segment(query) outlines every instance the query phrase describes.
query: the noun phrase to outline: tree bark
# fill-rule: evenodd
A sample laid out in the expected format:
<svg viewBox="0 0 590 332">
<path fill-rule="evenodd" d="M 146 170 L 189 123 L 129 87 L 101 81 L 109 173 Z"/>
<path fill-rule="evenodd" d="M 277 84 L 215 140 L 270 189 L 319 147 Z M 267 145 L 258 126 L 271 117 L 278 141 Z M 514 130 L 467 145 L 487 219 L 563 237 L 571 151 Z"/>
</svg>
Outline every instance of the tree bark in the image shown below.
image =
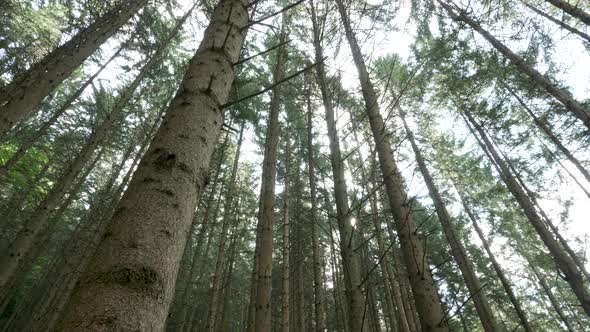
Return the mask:
<svg viewBox="0 0 590 332">
<path fill-rule="evenodd" d="M 222 127 L 222 111 L 220 106 L 226 102 L 234 77 L 232 65 L 238 60 L 243 36 L 241 29 L 247 25 L 248 19 L 245 0 L 222 0 L 214 10 L 200 46 L 190 63 L 180 88 L 167 110 L 162 123 L 119 205 L 103 238 L 67 305 L 61 330 L 162 330 L 173 294 L 177 271 L 187 238 L 194 210 L 202 187 L 206 185 L 210 159 L 216 139 Z"/>
<path fill-rule="evenodd" d="M 63 45 L 53 51 L 42 60 L 5 87 L 0 95 L 0 141 L 4 140 L 7 132 L 40 104 L 45 97 L 50 93 L 92 54 L 139 10 L 149 1 L 145 0 L 123 0 L 111 10 L 86 28 L 82 30 L 74 37 Z"/>
<path fill-rule="evenodd" d="M 510 62 L 531 79 L 535 83 L 541 87 L 549 94 L 563 104 L 567 111 L 571 112 L 576 117 L 581 120 L 586 127 L 590 130 L 590 112 L 582 105 L 572 97 L 568 91 L 559 87 L 547 77 L 543 75 L 533 67 L 525 62 L 522 58 L 515 53 L 493 36 L 489 32 L 482 28 L 480 24 L 468 16 L 464 10 L 458 9 L 457 15 L 450 6 L 442 0 L 437 0 L 448 13 L 453 20 L 460 22 L 464 22 L 477 32 L 493 46 L 497 50 L 510 60 Z M 558 1 L 556 0 L 546 0 L 549 1 Z"/>
<path fill-rule="evenodd" d="M 581 8 L 570 4 L 566 1 L 562 0 L 546 0 L 547 2 L 560 9 L 572 16 L 578 19 L 590 27 L 590 14 L 586 12 Z"/>
<path fill-rule="evenodd" d="M 342 0 L 336 0 L 356 67 L 358 71 L 362 91 L 365 102 L 365 107 L 369 120 L 379 158 L 381 168 L 389 201 L 389 205 L 392 211 L 412 288 L 417 308 L 424 332 L 435 331 L 449 331 L 445 316 L 430 269 L 424 259 L 425 255 L 424 248 L 418 237 L 417 231 L 411 216 L 411 203 L 403 189 L 402 178 L 393 156 L 393 151 L 387 136 L 383 119 L 380 114 L 377 95 L 372 84 L 359 46 L 351 27 L 349 18 Z"/>
<path fill-rule="evenodd" d="M 468 256 L 466 250 L 458 236 L 454 227 L 452 220 L 445 203 L 438 189 L 415 140 L 413 133 L 407 124 L 404 113 L 401 111 L 401 118 L 409 141 L 413 150 L 417 164 L 428 189 L 431 198 L 434 204 L 439 221 L 441 223 L 443 231 L 450 246 L 452 255 L 460 270 L 468 290 L 473 301 L 484 330 L 489 332 L 498 331 L 499 327 L 497 323 L 482 284 L 476 274 L 475 269 Z"/>
<path fill-rule="evenodd" d="M 515 178 L 511 173 L 508 164 L 501 158 L 483 129 L 468 111 L 464 110 L 465 121 L 485 152 L 489 155 L 490 159 L 494 164 L 503 180 L 525 214 L 527 218 L 551 254 L 552 258 L 559 270 L 563 272 L 567 281 L 581 304 L 586 314 L 590 316 L 590 295 L 586 287 L 583 275 L 578 269 L 577 265 L 555 238 L 537 212 L 533 203 Z"/>
<path fill-rule="evenodd" d="M 279 116 L 282 92 L 281 85 L 277 84 L 272 90 L 272 94 L 266 136 L 262 176 L 262 191 L 259 217 L 260 231 L 259 248 L 257 254 L 257 273 L 255 311 L 255 331 L 260 332 L 268 332 L 271 328 L 271 303 L 270 299 L 271 291 L 273 238 L 272 233 L 272 227 L 274 219 L 275 189 L 276 175 L 277 149 L 279 138 Z M 275 83 L 281 81 L 284 75 L 285 44 L 278 48 L 276 64 L 273 77 Z M 286 40 L 286 33 L 287 15 L 283 14 L 282 26 L 279 43 L 283 44 Z"/>
</svg>

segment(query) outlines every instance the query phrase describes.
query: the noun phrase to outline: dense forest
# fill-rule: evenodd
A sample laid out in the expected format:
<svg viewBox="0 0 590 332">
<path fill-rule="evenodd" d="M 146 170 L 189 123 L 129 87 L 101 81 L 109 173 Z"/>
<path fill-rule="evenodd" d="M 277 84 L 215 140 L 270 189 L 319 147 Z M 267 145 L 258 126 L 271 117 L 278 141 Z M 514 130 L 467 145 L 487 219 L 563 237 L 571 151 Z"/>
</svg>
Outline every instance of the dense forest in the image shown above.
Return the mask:
<svg viewBox="0 0 590 332">
<path fill-rule="evenodd" d="M 590 265 L 586 257 L 590 242 L 590 1 L 583 0 L 0 0 L 0 331 L 341 331 L 345 332 L 512 331 L 590 331 Z"/>
</svg>

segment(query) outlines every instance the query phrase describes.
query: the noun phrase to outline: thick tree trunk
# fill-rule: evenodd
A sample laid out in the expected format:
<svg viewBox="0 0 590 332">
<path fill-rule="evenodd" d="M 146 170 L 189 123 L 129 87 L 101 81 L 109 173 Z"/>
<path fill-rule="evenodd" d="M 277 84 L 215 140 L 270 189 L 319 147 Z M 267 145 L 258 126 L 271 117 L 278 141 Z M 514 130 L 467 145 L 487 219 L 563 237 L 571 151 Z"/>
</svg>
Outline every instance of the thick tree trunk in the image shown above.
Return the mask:
<svg viewBox="0 0 590 332">
<path fill-rule="evenodd" d="M 458 236 L 454 227 L 452 220 L 445 203 L 440 193 L 428 168 L 412 132 L 406 122 L 405 117 L 402 111 L 401 117 L 407 136 L 413 150 L 417 164 L 428 189 L 431 198 L 434 204 L 436 212 L 446 238 L 450 246 L 452 255 L 460 270 L 468 290 L 473 301 L 484 330 L 489 332 L 498 331 L 499 327 L 497 323 L 482 284 L 476 274 L 475 269 L 468 256 L 466 250 Z"/>
<path fill-rule="evenodd" d="M 503 287 L 519 318 L 521 324 L 526 332 L 532 332 L 533 330 L 528 319 L 525 311 L 513 290 L 512 286 L 499 263 L 496 259 L 483 232 L 475 215 L 472 211 L 462 191 L 455 185 L 455 189 L 458 193 L 463 207 L 469 219 L 472 223 L 492 264 L 495 271 L 498 276 Z"/>
<path fill-rule="evenodd" d="M 266 136 L 262 176 L 263 185 L 259 216 L 259 224 L 261 225 L 257 264 L 257 272 L 255 312 L 255 331 L 260 332 L 268 332 L 271 328 L 271 303 L 270 299 L 271 291 L 273 237 L 272 230 L 274 215 L 276 171 L 277 155 L 277 149 L 279 138 L 279 116 L 282 92 L 281 84 L 273 86 Z M 273 82 L 280 82 L 284 75 L 285 48 L 287 16 L 283 14 L 282 28 L 279 41 L 282 45 L 277 52 L 276 66 L 274 70 Z"/>
<path fill-rule="evenodd" d="M 289 259 L 290 253 L 290 246 L 289 239 L 290 235 L 289 231 L 290 215 L 290 185 L 290 140 L 288 136 L 285 142 L 286 147 L 285 158 L 285 172 L 283 186 L 284 186 L 283 195 L 283 209 L 282 258 L 282 295 L 281 299 L 282 303 L 281 312 L 281 330 L 284 332 L 290 332 L 290 263 Z"/>
<path fill-rule="evenodd" d="M 476 136 L 483 149 L 494 163 L 499 173 L 521 208 L 529 221 L 534 228 L 549 251 L 558 269 L 564 273 L 566 279 L 582 306 L 586 314 L 590 316 L 590 298 L 583 275 L 574 261 L 555 238 L 551 231 L 546 225 L 537 212 L 533 203 L 510 171 L 508 164 L 501 158 L 483 129 L 476 121 L 468 111 L 464 110 L 465 121 L 474 135 Z"/>
<path fill-rule="evenodd" d="M 215 327 L 215 320 L 217 313 L 219 302 L 221 289 L 222 273 L 226 263 L 226 251 L 227 233 L 230 227 L 230 223 L 232 218 L 233 204 L 235 201 L 235 193 L 236 181 L 238 169 L 245 122 L 242 119 L 236 150 L 234 157 L 232 169 L 227 187 L 224 201 L 223 214 L 217 254 L 217 260 L 215 266 L 215 270 L 213 277 L 211 292 L 211 297 L 207 321 L 206 331 L 213 332 Z"/>
<path fill-rule="evenodd" d="M 330 150 L 330 157 L 334 182 L 334 193 L 337 211 L 336 215 L 340 236 L 340 252 L 342 256 L 346 292 L 349 309 L 349 324 L 352 331 L 360 331 L 367 328 L 364 316 L 365 302 L 362 292 L 360 258 L 355 250 L 358 241 L 351 223 L 351 218 L 344 172 L 344 165 L 341 154 L 332 101 L 326 83 L 326 75 L 323 62 L 323 51 L 320 38 L 320 33 L 315 11 L 312 11 L 312 20 L 314 27 L 314 41 L 317 78 L 322 97 L 328 131 Z"/>
<path fill-rule="evenodd" d="M 326 328 L 326 313 L 324 295 L 323 277 L 322 277 L 324 262 L 320 252 L 320 241 L 318 231 L 317 222 L 316 181 L 314 164 L 313 137 L 313 110 L 311 104 L 311 96 L 309 74 L 306 78 L 306 82 L 308 89 L 306 95 L 307 117 L 307 162 L 309 179 L 311 210 L 310 209 L 311 221 L 312 250 L 313 268 L 314 298 L 315 328 L 315 332 L 323 332 Z"/>
<path fill-rule="evenodd" d="M 477 32 L 493 46 L 497 50 L 510 60 L 512 64 L 529 77 L 532 81 L 540 86 L 549 94 L 563 104 L 566 109 L 583 122 L 586 127 L 590 129 L 590 112 L 581 104 L 573 98 L 569 92 L 561 88 L 526 62 L 518 55 L 493 36 L 478 23 L 467 15 L 465 11 L 457 8 L 458 13 L 457 15 L 450 5 L 444 2 L 448 0 L 437 0 L 453 20 L 460 22 L 464 22 Z"/>
<path fill-rule="evenodd" d="M 425 255 L 425 250 L 418 237 L 417 231 L 412 219 L 411 203 L 403 189 L 402 179 L 393 156 L 393 151 L 387 135 L 383 119 L 380 114 L 377 95 L 373 87 L 359 46 L 351 27 L 349 18 L 342 0 L 336 0 L 356 67 L 358 71 L 366 109 L 377 150 L 390 206 L 396 226 L 417 307 L 424 332 L 435 331 L 449 331 L 445 316 L 429 266 L 424 259 Z"/>
<path fill-rule="evenodd" d="M 547 2 L 560 9 L 572 16 L 578 19 L 590 27 L 590 14 L 584 11 L 583 9 L 571 4 L 566 1 L 562 0 L 546 0 Z"/>
<path fill-rule="evenodd" d="M 232 65 L 238 60 L 243 36 L 241 30 L 248 22 L 245 0 L 222 0 L 214 10 L 200 46 L 190 63 L 180 88 L 167 110 L 161 126 L 129 185 L 96 252 L 67 305 L 61 330 L 162 330 L 173 294 L 177 271 L 187 238 L 193 214 L 202 188 L 206 185 L 211 155 L 222 125 L 222 111 L 219 107 L 226 102 L 234 77 Z"/>
<path fill-rule="evenodd" d="M 39 105 L 46 96 L 50 93 L 91 55 L 141 8 L 149 1 L 146 0 L 123 0 L 110 11 L 98 19 L 88 27 L 82 30 L 72 39 L 49 54 L 42 60 L 7 86 L 0 95 L 0 141 L 4 140 L 5 135 L 11 128 Z"/>
</svg>

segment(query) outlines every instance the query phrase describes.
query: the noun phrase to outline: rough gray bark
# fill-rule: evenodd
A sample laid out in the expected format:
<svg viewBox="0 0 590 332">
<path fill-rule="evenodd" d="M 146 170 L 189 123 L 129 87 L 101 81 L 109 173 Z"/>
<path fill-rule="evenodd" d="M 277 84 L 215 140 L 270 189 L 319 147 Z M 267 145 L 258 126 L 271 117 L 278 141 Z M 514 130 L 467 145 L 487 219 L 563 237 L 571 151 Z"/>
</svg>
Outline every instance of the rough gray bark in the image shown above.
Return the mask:
<svg viewBox="0 0 590 332">
<path fill-rule="evenodd" d="M 566 1 L 562 0 L 545 0 L 554 6 L 562 10 L 572 16 L 578 19 L 590 27 L 590 14 L 584 11 L 583 9 L 571 4 Z"/>
<path fill-rule="evenodd" d="M 245 0 L 222 0 L 214 10 L 200 46 L 188 67 L 183 81 L 179 90 L 169 106 L 161 126 L 133 177 L 97 249 L 66 307 L 61 330 L 162 330 L 173 294 L 176 275 L 200 192 L 207 182 L 208 167 L 216 139 L 221 129 L 223 115 L 220 106 L 226 102 L 234 77 L 232 65 L 238 60 L 243 36 L 241 30 L 248 22 Z"/>
<path fill-rule="evenodd" d="M 377 95 L 371 82 L 362 53 L 350 24 L 350 21 L 342 0 L 335 0 L 337 4 L 358 73 L 365 104 L 365 109 L 368 116 L 379 159 L 390 207 L 393 214 L 403 254 L 405 264 L 408 270 L 416 305 L 424 332 L 435 331 L 449 331 L 445 316 L 429 266 L 424 260 L 425 254 L 423 246 L 418 237 L 417 231 L 412 219 L 411 213 L 412 207 L 403 188 L 403 181 L 393 156 L 393 151 L 387 135 L 383 119 L 380 114 Z"/>
<path fill-rule="evenodd" d="M 454 227 L 451 216 L 428 168 L 412 132 L 406 122 L 405 117 L 402 111 L 401 117 L 407 136 L 413 150 L 417 164 L 428 189 L 431 198 L 434 204 L 438 219 L 442 226 L 443 231 L 451 249 L 451 253 L 460 270 L 483 327 L 485 331 L 491 332 L 500 330 L 495 318 L 485 291 L 480 281 L 475 272 L 475 269 L 468 256 L 465 248 L 458 236 Z"/>
<path fill-rule="evenodd" d="M 549 94 L 563 104 L 566 109 L 583 122 L 586 127 L 590 129 L 590 111 L 573 98 L 569 92 L 561 88 L 526 62 L 519 56 L 492 35 L 486 30 L 482 28 L 480 24 L 468 16 L 465 10 L 457 9 L 458 13 L 457 15 L 452 7 L 443 1 L 448 0 L 437 0 L 453 20 L 460 22 L 464 22 L 477 32 L 493 46 L 497 50 L 510 60 L 512 64 L 529 77 L 532 81 L 540 86 Z M 546 0 L 549 1 L 560 1 L 558 0 Z"/>
<path fill-rule="evenodd" d="M 262 193 L 260 200 L 259 222 L 260 226 L 260 238 L 258 243 L 257 258 L 255 317 L 255 331 L 260 332 L 266 332 L 271 330 L 271 303 L 272 251 L 273 246 L 272 227 L 274 219 L 275 189 L 276 175 L 277 149 L 279 138 L 279 115 L 282 92 L 281 85 L 277 83 L 272 90 L 272 94 L 267 127 L 265 145 L 262 175 Z M 281 81 L 284 76 L 285 49 L 287 16 L 283 14 L 280 42 L 282 46 L 278 48 L 276 66 L 274 70 L 273 79 L 275 83 Z"/>
<path fill-rule="evenodd" d="M 0 141 L 3 141 L 7 132 L 40 104 L 45 97 L 52 91 L 92 54 L 140 9 L 146 4 L 149 0 L 123 0 L 123 1 L 86 28 L 81 30 L 76 36 L 52 52 L 22 75 L 5 87 L 0 95 Z"/>
<path fill-rule="evenodd" d="M 488 154 L 490 159 L 497 168 L 498 172 L 503 180 L 523 211 L 530 223 L 534 228 L 549 251 L 558 269 L 564 273 L 566 279 L 583 308 L 586 314 L 590 316 L 590 298 L 584 277 L 574 261 L 555 238 L 551 231 L 546 225 L 537 212 L 535 206 L 517 180 L 512 174 L 508 164 L 501 158 L 483 129 L 468 111 L 464 110 L 465 121 L 472 132 L 478 140 L 483 150 Z"/>
<path fill-rule="evenodd" d="M 238 168 L 245 124 L 245 120 L 242 120 L 236 150 L 233 161 L 233 165 L 225 194 L 220 236 L 217 253 L 217 261 L 216 261 L 211 290 L 211 297 L 207 321 L 206 330 L 213 332 L 215 327 L 215 320 L 217 313 L 220 297 L 221 290 L 222 273 L 226 263 L 226 251 L 227 233 L 230 228 L 230 224 L 233 210 L 233 204 L 235 201 L 235 191 Z"/>
</svg>

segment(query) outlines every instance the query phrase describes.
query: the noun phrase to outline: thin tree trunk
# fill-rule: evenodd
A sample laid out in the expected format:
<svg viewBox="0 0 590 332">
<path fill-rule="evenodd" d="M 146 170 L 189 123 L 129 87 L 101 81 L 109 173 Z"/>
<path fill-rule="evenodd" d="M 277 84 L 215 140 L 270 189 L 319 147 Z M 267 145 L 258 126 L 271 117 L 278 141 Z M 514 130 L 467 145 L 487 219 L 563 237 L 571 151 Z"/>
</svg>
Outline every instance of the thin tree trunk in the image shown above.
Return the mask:
<svg viewBox="0 0 590 332">
<path fill-rule="evenodd" d="M 537 126 L 545 135 L 558 149 L 580 172 L 589 183 L 590 181 L 590 173 L 572 153 L 569 149 L 562 144 L 560 139 L 556 136 L 546 123 L 534 114 L 530 107 L 518 96 L 514 90 L 506 86 L 505 86 L 512 96 L 516 97 L 515 98 L 523 108 L 530 116 L 534 122 Z"/>
<path fill-rule="evenodd" d="M 385 292 L 384 296 L 386 305 L 384 309 L 391 330 L 396 331 L 400 329 L 405 332 L 410 330 L 407 320 L 403 312 L 398 309 L 402 305 L 398 287 L 393 286 L 395 279 L 390 263 L 389 257 L 383 236 L 379 218 L 379 210 L 377 206 L 377 200 L 376 196 L 377 192 L 375 186 L 374 176 L 367 176 L 367 172 L 359 149 L 357 149 L 357 155 L 361 164 L 361 173 L 362 181 L 366 187 L 365 192 L 370 195 L 369 199 L 371 219 L 375 230 L 375 236 L 377 241 L 379 258 L 381 256 L 381 262 L 383 285 Z M 357 135 L 353 130 L 353 137 L 357 147 L 360 147 Z M 398 308 L 396 308 L 395 302 L 398 304 Z M 371 175 L 374 175 L 372 168 Z"/>
<path fill-rule="evenodd" d="M 25 154 L 41 137 L 45 135 L 48 131 L 69 108 L 75 100 L 79 98 L 85 90 L 101 72 L 105 69 L 107 65 L 115 59 L 127 45 L 127 41 L 105 62 L 100 66 L 98 70 L 85 81 L 60 107 L 40 128 L 23 142 L 11 158 L 4 163 L 0 168 L 0 179 L 6 176 L 8 170 L 18 163 Z"/>
<path fill-rule="evenodd" d="M 326 328 L 326 314 L 324 294 L 324 288 L 322 275 L 324 263 L 320 253 L 320 242 L 317 224 L 318 220 L 317 216 L 316 187 L 316 181 L 314 165 L 313 136 L 313 110 L 311 104 L 311 96 L 309 74 L 306 78 L 306 82 L 308 89 L 306 95 L 307 117 L 307 144 L 308 170 L 310 190 L 310 198 L 311 208 L 310 212 L 311 218 L 312 254 L 313 264 L 314 299 L 315 327 L 315 332 L 323 332 Z"/>
<path fill-rule="evenodd" d="M 200 46 L 189 65 L 180 89 L 169 106 L 161 126 L 133 177 L 97 250 L 67 305 L 61 330 L 92 330 L 97 329 L 120 330 L 162 330 L 173 294 L 177 271 L 188 235 L 194 210 L 201 190 L 206 184 L 209 164 L 215 141 L 221 129 L 223 115 L 220 106 L 226 102 L 234 76 L 232 64 L 238 61 L 241 46 L 244 35 L 241 30 L 248 22 L 245 0 L 222 0 L 215 9 Z"/>
<path fill-rule="evenodd" d="M 223 269 L 226 264 L 225 260 L 226 252 L 227 233 L 230 227 L 231 217 L 233 210 L 233 204 L 235 200 L 235 191 L 242 141 L 243 143 L 243 133 L 246 121 L 242 120 L 236 150 L 234 157 L 232 170 L 226 192 L 223 209 L 224 213 L 222 219 L 220 235 L 217 254 L 217 260 L 215 266 L 211 291 L 212 291 L 207 321 L 206 331 L 213 332 L 215 327 L 215 320 L 217 313 L 219 302 L 221 289 L 222 275 Z"/>
<path fill-rule="evenodd" d="M 480 24 L 468 16 L 464 10 L 457 9 L 458 13 L 457 15 L 447 3 L 443 2 L 448 0 L 437 0 L 448 13 L 453 20 L 460 22 L 464 22 L 477 32 L 493 46 L 497 50 L 510 60 L 512 64 L 529 77 L 532 81 L 540 86 L 549 94 L 563 104 L 566 109 L 583 122 L 586 127 L 590 129 L 590 112 L 586 108 L 573 98 L 569 92 L 561 88 L 526 62 L 519 56 L 492 35 L 486 30 L 482 28 Z M 556 0 L 546 0 L 549 1 L 558 1 Z"/>
<path fill-rule="evenodd" d="M 271 292 L 273 236 L 272 229 L 274 219 L 275 189 L 276 175 L 277 149 L 279 138 L 279 116 L 282 92 L 281 84 L 273 86 L 266 136 L 262 175 L 263 183 L 259 216 L 260 232 L 259 249 L 257 253 L 257 273 L 255 311 L 255 331 L 260 332 L 266 332 L 271 330 Z M 280 37 L 280 42 L 282 46 L 278 48 L 276 66 L 274 70 L 273 79 L 275 83 L 281 81 L 284 75 L 285 50 L 287 15 L 283 13 L 282 27 Z"/>
<path fill-rule="evenodd" d="M 282 256 L 282 289 L 281 328 L 283 332 L 290 332 L 290 277 L 290 266 L 289 257 L 290 253 L 289 232 L 290 214 L 289 216 L 290 204 L 289 204 L 291 192 L 290 191 L 290 140 L 288 136 L 285 141 L 286 148 L 285 157 L 285 168 L 283 198 L 283 213 Z"/>
<path fill-rule="evenodd" d="M 45 97 L 50 93 L 92 54 L 139 10 L 149 1 L 145 0 L 124 0 L 107 13 L 99 18 L 87 28 L 83 29 L 74 37 L 63 45 L 53 51 L 42 60 L 22 75 L 5 87 L 0 95 L 0 141 L 4 140 L 7 132 L 40 104 Z"/>
<path fill-rule="evenodd" d="M 360 262 L 360 258 L 355 251 L 358 242 L 352 226 L 347 191 L 346 181 L 344 173 L 344 164 L 341 155 L 340 146 L 332 102 L 326 83 L 326 75 L 323 62 L 323 51 L 320 38 L 320 32 L 313 4 L 312 5 L 312 18 L 314 33 L 314 41 L 317 79 L 322 97 L 328 131 L 330 150 L 330 157 L 334 182 L 334 193 L 337 211 L 337 219 L 340 236 L 339 243 L 343 266 L 346 292 L 349 309 L 349 324 L 352 331 L 360 331 L 367 328 L 364 318 L 365 300 L 362 292 Z"/>
<path fill-rule="evenodd" d="M 485 132 L 468 111 L 464 110 L 462 114 L 464 114 L 466 123 L 481 145 L 483 150 L 487 153 L 496 166 L 499 173 L 521 208 L 543 242 L 549 250 L 554 261 L 559 270 L 563 272 L 574 293 L 580 302 L 586 314 L 590 316 L 590 295 L 586 287 L 583 275 L 578 269 L 577 265 L 554 237 L 538 214 L 533 203 L 515 178 L 511 173 L 508 165 L 500 156 Z"/>
<path fill-rule="evenodd" d="M 569 332 L 574 332 L 576 331 L 572 326 L 568 318 L 564 313 L 562 309 L 562 304 L 557 300 L 550 287 L 547 283 L 544 277 L 538 270 L 534 265 L 529 262 L 529 266 L 537 278 L 543 290 L 549 299 L 551 304 L 561 321 L 566 327 Z"/>
<path fill-rule="evenodd" d="M 392 211 L 412 288 L 417 308 L 424 332 L 437 331 L 448 331 L 448 327 L 443 310 L 431 272 L 425 258 L 425 250 L 418 237 L 417 231 L 412 219 L 412 207 L 403 188 L 402 179 L 393 156 L 393 151 L 387 135 L 383 119 L 380 114 L 377 95 L 373 87 L 359 46 L 351 26 L 350 21 L 342 0 L 335 0 L 337 4 L 358 73 L 365 103 L 365 107 L 369 120 L 379 158 L 381 168 L 389 201 L 389 205 Z"/>
<path fill-rule="evenodd" d="M 445 203 L 438 189 L 415 140 L 413 133 L 407 124 L 404 113 L 401 111 L 401 118 L 409 141 L 413 150 L 417 164 L 428 189 L 431 198 L 435 207 L 439 222 L 441 223 L 443 231 L 450 246 L 452 255 L 460 270 L 468 290 L 473 301 L 484 330 L 489 332 L 498 331 L 499 327 L 497 323 L 482 284 L 476 274 L 475 269 L 468 256 L 465 248 L 458 236 L 455 229 Z"/>
<path fill-rule="evenodd" d="M 590 27 L 590 14 L 586 12 L 581 8 L 570 4 L 566 1 L 562 0 L 546 0 L 547 2 L 560 9 L 572 16 L 578 19 Z"/>
<path fill-rule="evenodd" d="M 461 203 L 469 219 L 472 223 L 481 242 L 503 287 L 519 318 L 521 324 L 526 332 L 532 332 L 533 330 L 527 317 L 526 313 L 514 292 L 511 284 L 504 272 L 501 266 L 496 259 L 483 232 L 475 215 L 472 211 L 462 191 L 455 184 L 455 190 L 458 192 Z"/>
<path fill-rule="evenodd" d="M 556 24 L 563 29 L 575 34 L 583 38 L 584 39 L 588 42 L 590 42 L 590 35 L 587 34 L 566 23 L 551 16 L 531 5 L 526 2 L 522 1 L 522 2 L 525 6 L 539 15 L 547 19 Z"/>
</svg>

